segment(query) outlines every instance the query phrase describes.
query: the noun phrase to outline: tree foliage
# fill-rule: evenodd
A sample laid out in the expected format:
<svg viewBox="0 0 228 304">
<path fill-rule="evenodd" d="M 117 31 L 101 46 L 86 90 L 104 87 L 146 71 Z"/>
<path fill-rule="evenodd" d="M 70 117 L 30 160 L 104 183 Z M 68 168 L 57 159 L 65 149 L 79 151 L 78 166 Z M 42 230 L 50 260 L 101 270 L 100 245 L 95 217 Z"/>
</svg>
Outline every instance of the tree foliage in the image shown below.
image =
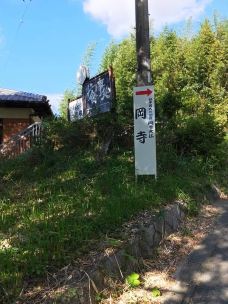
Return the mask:
<svg viewBox="0 0 228 304">
<path fill-rule="evenodd" d="M 68 89 L 66 90 L 65 90 L 64 94 L 59 106 L 59 111 L 60 115 L 63 119 L 67 120 L 68 110 L 68 100 L 73 100 L 75 98 L 75 94 L 74 90 L 70 90 Z"/>
<path fill-rule="evenodd" d="M 216 17 L 214 24 L 205 19 L 198 32 L 193 35 L 190 28 L 190 20 L 186 26 L 188 30 L 183 35 L 179 35 L 174 31 L 167 28 L 157 37 L 151 37 L 151 62 L 155 86 L 156 102 L 158 142 L 162 144 L 168 143 L 181 152 L 207 155 L 215 151 L 211 146 L 216 146 L 223 140 L 224 130 L 227 125 L 228 102 L 227 97 L 227 64 L 228 20 L 220 21 Z M 101 65 L 104 70 L 112 63 L 116 79 L 118 122 L 126 127 L 133 124 L 132 89 L 135 84 L 136 63 L 135 44 L 135 37 L 132 35 L 118 44 L 112 42 L 105 51 Z"/>
<path fill-rule="evenodd" d="M 207 20 L 203 22 L 197 33 L 193 34 L 191 26 L 191 20 L 187 21 L 183 35 L 178 35 L 175 31 L 164 28 L 163 32 L 157 37 L 151 36 L 150 40 L 151 48 L 151 62 L 155 87 L 157 131 L 157 143 L 162 147 L 169 145 L 180 153 L 208 155 L 215 152 L 215 147 L 223 140 L 224 131 L 227 126 L 228 100 L 227 95 L 227 66 L 228 24 L 227 20 L 221 21 L 216 17 L 213 24 Z M 115 118 L 116 136 L 117 144 L 123 144 L 130 148 L 133 143 L 133 113 L 132 90 L 135 85 L 137 62 L 136 64 L 135 36 L 131 35 L 119 43 L 111 42 L 105 51 L 100 66 L 100 71 L 107 70 L 111 64 L 114 70 L 116 87 L 116 106 L 117 118 Z M 67 100 L 74 98 L 74 92 L 68 89 L 64 94 L 60 109 L 61 116 L 66 118 L 67 112 Z M 94 53 L 95 45 L 90 45 L 84 56 L 84 63 L 90 64 Z M 108 125 L 102 126 L 104 119 L 100 120 L 101 129 L 106 129 Z"/>
</svg>

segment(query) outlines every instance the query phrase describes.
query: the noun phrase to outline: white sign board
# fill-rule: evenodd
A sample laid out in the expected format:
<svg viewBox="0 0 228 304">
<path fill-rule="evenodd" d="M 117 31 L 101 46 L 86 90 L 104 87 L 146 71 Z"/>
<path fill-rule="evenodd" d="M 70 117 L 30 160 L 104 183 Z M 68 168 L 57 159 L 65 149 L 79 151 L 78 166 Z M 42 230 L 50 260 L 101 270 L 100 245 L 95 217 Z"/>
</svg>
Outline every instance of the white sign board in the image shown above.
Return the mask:
<svg viewBox="0 0 228 304">
<path fill-rule="evenodd" d="M 134 87 L 134 133 L 135 155 L 135 175 L 153 175 L 157 176 L 156 153 L 156 147 L 155 124 L 155 113 L 154 90 L 154 86 L 146 86 L 142 87 Z"/>
<path fill-rule="evenodd" d="M 73 101 L 69 103 L 69 111 L 70 121 L 75 121 L 79 119 L 83 118 L 83 103 L 82 98 L 78 98 L 78 99 Z"/>
</svg>

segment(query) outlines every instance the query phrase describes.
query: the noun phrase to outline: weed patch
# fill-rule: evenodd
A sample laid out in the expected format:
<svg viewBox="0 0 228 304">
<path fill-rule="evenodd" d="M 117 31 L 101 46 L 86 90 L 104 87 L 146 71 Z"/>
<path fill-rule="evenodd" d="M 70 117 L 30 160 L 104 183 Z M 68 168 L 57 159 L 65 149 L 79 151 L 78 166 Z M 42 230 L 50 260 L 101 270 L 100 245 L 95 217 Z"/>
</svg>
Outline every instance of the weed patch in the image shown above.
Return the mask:
<svg viewBox="0 0 228 304">
<path fill-rule="evenodd" d="M 140 211 L 151 208 L 158 210 L 161 206 L 180 198 L 188 203 L 189 213 L 193 215 L 197 213 L 198 205 L 195 203 L 202 193 L 204 188 L 210 183 L 215 175 L 216 170 L 210 166 L 197 159 L 183 159 L 177 158 L 172 160 L 173 164 L 170 169 L 162 170 L 162 162 L 158 162 L 161 166 L 157 182 L 153 178 L 143 177 L 135 184 L 133 156 L 131 152 L 116 152 L 109 156 L 100 164 L 96 162 L 93 152 L 87 152 L 70 155 L 63 150 L 59 150 L 40 158 L 37 152 L 35 162 L 29 153 L 15 160 L 2 161 L 0 165 L 1 186 L 0 191 L 0 263 L 0 297 L 4 303 L 12 303 L 18 296 L 25 286 L 45 277 L 47 272 L 51 273 L 68 264 L 78 257 L 86 253 L 100 240 L 106 238 L 116 245 L 116 240 L 114 233 L 125 221 L 129 220 Z M 174 161 L 176 165 L 174 170 Z"/>
</svg>

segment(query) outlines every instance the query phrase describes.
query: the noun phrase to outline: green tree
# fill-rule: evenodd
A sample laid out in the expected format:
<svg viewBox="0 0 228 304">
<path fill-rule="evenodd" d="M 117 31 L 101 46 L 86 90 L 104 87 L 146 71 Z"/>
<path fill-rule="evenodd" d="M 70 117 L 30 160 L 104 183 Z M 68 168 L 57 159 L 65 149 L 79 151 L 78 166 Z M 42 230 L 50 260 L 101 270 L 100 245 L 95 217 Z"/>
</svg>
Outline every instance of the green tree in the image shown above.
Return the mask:
<svg viewBox="0 0 228 304">
<path fill-rule="evenodd" d="M 123 40 L 118 47 L 118 51 L 115 58 L 113 62 L 114 74 L 116 78 L 117 103 L 117 111 L 119 115 L 119 119 L 124 122 L 131 123 L 132 125 L 133 105 L 132 99 L 134 94 L 132 92 L 136 82 L 135 77 L 136 79 L 136 59 L 135 40 L 134 36 L 132 36 Z"/>
<path fill-rule="evenodd" d="M 152 58 L 152 64 L 154 79 L 156 86 L 156 95 L 157 113 L 157 117 L 161 122 L 170 121 L 174 121 L 176 115 L 181 106 L 181 96 L 180 96 L 182 87 L 185 85 L 184 81 L 185 77 L 183 73 L 184 65 L 183 66 L 182 49 L 181 42 L 176 33 L 165 28 L 165 29 L 157 39 L 151 41 Z"/>
<path fill-rule="evenodd" d="M 113 66 L 118 50 L 119 47 L 118 46 L 114 41 L 111 41 L 111 42 L 106 49 L 103 55 L 100 66 L 100 72 L 101 72 L 108 69 L 111 66 Z"/>
<path fill-rule="evenodd" d="M 65 89 L 64 95 L 59 105 L 59 111 L 60 115 L 62 118 L 67 120 L 68 116 L 67 118 L 68 112 L 68 100 L 72 100 L 76 98 L 74 90 L 71 90 L 67 89 L 66 91 Z"/>
<path fill-rule="evenodd" d="M 117 104 L 117 111 L 120 124 L 121 122 L 132 124 L 133 106 L 132 108 L 132 96 L 133 86 L 135 85 L 136 61 L 135 38 L 132 34 L 130 37 L 125 39 L 118 45 L 113 42 L 112 41 L 105 51 L 100 65 L 102 70 L 106 69 L 111 65 L 113 66 L 116 86 Z"/>
<path fill-rule="evenodd" d="M 161 144 L 168 143 L 177 147 L 186 143 L 192 132 L 196 138 L 192 142 L 191 151 L 197 154 L 197 144 L 207 138 L 211 138 L 211 144 L 217 145 L 223 138 L 223 130 L 227 123 L 228 102 L 227 97 L 227 66 L 228 25 L 227 21 L 221 21 L 216 18 L 214 27 L 207 19 L 203 22 L 198 32 L 193 34 L 191 30 L 191 19 L 187 22 L 185 31 L 183 35 L 179 35 L 174 31 L 165 28 L 161 34 L 157 37 L 151 37 L 151 61 L 153 74 L 153 78 L 155 83 L 156 117 L 157 121 L 158 140 Z M 116 82 L 116 87 L 118 122 L 126 129 L 129 125 L 132 129 L 133 121 L 133 113 L 132 108 L 133 102 L 132 93 L 135 82 L 136 65 L 135 42 L 135 38 L 133 34 L 130 37 L 125 39 L 117 45 L 113 42 L 109 45 L 105 52 L 100 66 L 105 69 L 111 64 L 113 65 Z M 201 147 L 199 147 L 198 153 L 206 153 L 205 147 L 208 143 L 203 146 L 203 141 Z M 212 137 L 217 138 L 214 142 Z M 188 149 L 181 149 L 185 152 Z"/>
</svg>

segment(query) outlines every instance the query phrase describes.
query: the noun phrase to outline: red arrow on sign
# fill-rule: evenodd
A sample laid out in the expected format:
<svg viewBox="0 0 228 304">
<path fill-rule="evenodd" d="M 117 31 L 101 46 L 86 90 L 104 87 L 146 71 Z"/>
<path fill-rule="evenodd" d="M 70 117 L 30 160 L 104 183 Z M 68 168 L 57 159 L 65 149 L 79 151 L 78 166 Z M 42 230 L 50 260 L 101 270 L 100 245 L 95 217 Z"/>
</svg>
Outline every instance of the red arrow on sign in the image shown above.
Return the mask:
<svg viewBox="0 0 228 304">
<path fill-rule="evenodd" d="M 152 90 L 148 89 L 143 91 L 138 91 L 137 90 L 136 95 L 147 95 L 148 96 L 152 94 L 154 92 Z"/>
</svg>

